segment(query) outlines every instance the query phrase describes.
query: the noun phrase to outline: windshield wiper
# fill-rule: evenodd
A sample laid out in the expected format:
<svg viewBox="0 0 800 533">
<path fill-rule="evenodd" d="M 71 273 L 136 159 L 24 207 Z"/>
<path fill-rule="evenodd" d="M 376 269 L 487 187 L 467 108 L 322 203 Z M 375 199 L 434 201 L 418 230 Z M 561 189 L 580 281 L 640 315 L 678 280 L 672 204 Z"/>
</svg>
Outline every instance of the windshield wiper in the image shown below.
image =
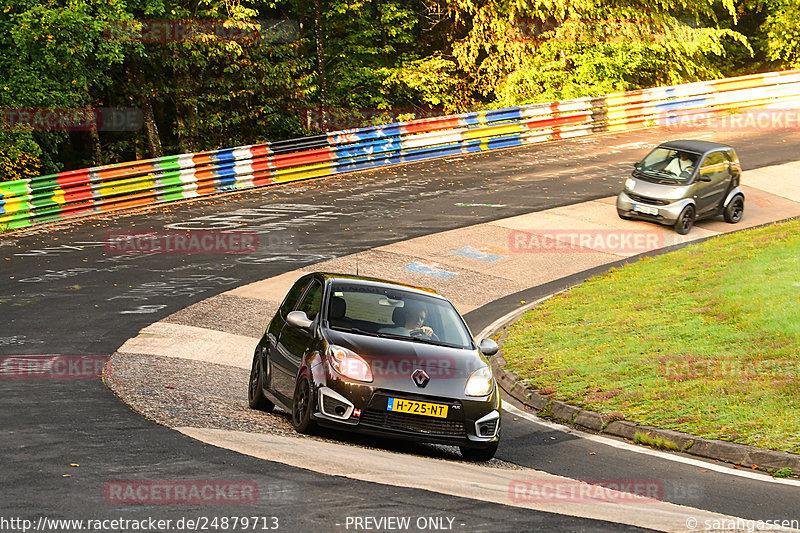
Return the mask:
<svg viewBox="0 0 800 533">
<path fill-rule="evenodd" d="M 339 331 L 342 331 L 352 333 L 356 333 L 371 336 L 381 336 L 374 332 L 370 332 L 356 328 L 351 328 L 339 326 L 332 326 L 332 329 Z"/>
<path fill-rule="evenodd" d="M 649 169 L 642 172 L 645 176 L 657 179 L 660 178 L 659 182 L 663 182 L 663 180 L 668 180 L 668 182 L 679 183 L 677 178 L 674 174 L 661 170 Z M 650 173 L 650 175 L 647 174 Z"/>
</svg>

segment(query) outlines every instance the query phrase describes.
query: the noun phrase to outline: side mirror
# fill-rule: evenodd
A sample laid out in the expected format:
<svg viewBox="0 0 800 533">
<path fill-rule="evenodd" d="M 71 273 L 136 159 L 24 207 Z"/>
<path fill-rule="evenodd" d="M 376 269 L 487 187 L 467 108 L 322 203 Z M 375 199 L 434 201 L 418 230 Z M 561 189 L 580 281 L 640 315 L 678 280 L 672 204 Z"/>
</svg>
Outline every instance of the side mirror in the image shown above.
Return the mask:
<svg viewBox="0 0 800 533">
<path fill-rule="evenodd" d="M 639 161 L 637 161 L 633 163 L 633 167 L 636 169 L 638 169 L 640 165 L 641 162 Z"/>
<path fill-rule="evenodd" d="M 479 344 L 479 349 L 482 354 L 486 356 L 491 356 L 497 353 L 499 348 L 497 344 L 494 340 L 487 338 L 483 338 Z"/>
<path fill-rule="evenodd" d="M 308 330 L 312 326 L 313 322 L 309 320 L 305 312 L 301 311 L 293 311 L 288 314 L 286 320 L 289 325 L 300 328 Z"/>
</svg>

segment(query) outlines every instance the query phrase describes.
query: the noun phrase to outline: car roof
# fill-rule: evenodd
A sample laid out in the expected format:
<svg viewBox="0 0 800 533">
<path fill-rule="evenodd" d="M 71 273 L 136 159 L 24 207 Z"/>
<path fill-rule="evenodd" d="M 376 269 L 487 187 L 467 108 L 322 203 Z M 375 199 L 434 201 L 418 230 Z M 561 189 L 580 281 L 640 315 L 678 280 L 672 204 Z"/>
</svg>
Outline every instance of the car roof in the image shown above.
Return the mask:
<svg viewBox="0 0 800 533">
<path fill-rule="evenodd" d="M 439 293 L 432 289 L 379 278 L 364 276 L 327 272 L 316 272 L 310 275 L 321 277 L 326 281 L 336 282 L 339 281 L 346 282 L 350 284 L 361 285 L 376 286 L 389 289 L 394 288 L 401 288 L 408 291 L 417 292 L 435 296 L 444 299 Z"/>
<path fill-rule="evenodd" d="M 659 147 L 664 147 L 678 150 L 704 154 L 708 152 L 724 149 L 732 149 L 729 145 L 708 141 L 696 140 L 672 140 L 660 144 Z"/>
</svg>

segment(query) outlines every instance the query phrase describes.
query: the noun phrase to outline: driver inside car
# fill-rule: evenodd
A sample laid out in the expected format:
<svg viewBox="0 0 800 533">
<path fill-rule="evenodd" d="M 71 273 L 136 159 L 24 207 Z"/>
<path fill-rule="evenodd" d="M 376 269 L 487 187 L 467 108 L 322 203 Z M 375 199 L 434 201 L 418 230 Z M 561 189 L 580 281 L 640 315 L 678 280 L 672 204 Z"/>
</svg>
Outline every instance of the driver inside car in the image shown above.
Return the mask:
<svg viewBox="0 0 800 533">
<path fill-rule="evenodd" d="M 664 169 L 666 171 L 679 176 L 686 171 L 691 171 L 694 165 L 694 162 L 688 154 L 684 152 L 679 152 L 677 157 L 674 157 Z"/>
<path fill-rule="evenodd" d="M 427 314 L 425 307 L 420 303 L 412 301 L 406 301 L 404 306 L 395 308 L 392 317 L 395 327 L 385 328 L 380 328 L 379 333 L 383 333 L 416 337 L 426 337 L 430 338 L 434 337 L 433 329 L 429 326 L 424 325 Z"/>
</svg>

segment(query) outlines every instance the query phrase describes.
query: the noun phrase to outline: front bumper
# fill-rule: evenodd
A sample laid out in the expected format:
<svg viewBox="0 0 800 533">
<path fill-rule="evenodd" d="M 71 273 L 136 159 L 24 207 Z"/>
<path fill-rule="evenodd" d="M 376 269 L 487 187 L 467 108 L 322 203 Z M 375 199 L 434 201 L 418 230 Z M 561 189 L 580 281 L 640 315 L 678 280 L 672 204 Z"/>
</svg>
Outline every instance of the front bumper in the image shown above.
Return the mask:
<svg viewBox="0 0 800 533">
<path fill-rule="evenodd" d="M 619 216 L 624 217 L 655 222 L 666 225 L 671 225 L 675 224 L 684 208 L 692 202 L 687 199 L 683 199 L 675 201 L 666 205 L 656 205 L 648 203 L 645 201 L 635 201 L 624 191 L 617 196 L 616 206 Z"/>
<path fill-rule="evenodd" d="M 323 426 L 379 436 L 426 442 L 479 448 L 489 446 L 499 440 L 501 417 L 499 398 L 496 387 L 488 397 L 472 399 L 453 399 L 380 389 L 372 390 L 370 386 L 349 384 L 348 391 L 338 391 L 325 386 L 318 388 L 314 419 Z M 388 411 L 387 404 L 390 397 L 445 405 L 449 406 L 447 417 L 443 418 Z"/>
</svg>

